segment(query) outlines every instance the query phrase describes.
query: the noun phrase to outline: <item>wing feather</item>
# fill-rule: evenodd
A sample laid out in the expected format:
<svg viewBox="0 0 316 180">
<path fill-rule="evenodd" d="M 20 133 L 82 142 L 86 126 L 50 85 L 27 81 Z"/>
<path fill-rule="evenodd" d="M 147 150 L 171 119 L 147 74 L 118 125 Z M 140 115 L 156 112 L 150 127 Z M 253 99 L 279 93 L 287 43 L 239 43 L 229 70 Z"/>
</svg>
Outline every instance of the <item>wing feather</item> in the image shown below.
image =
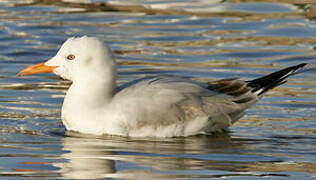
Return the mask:
<svg viewBox="0 0 316 180">
<path fill-rule="evenodd" d="M 133 119 L 139 127 L 139 123 L 158 127 L 162 125 L 165 126 L 175 124 L 181 124 L 183 131 L 192 131 L 185 128 L 188 127 L 194 127 L 199 128 L 204 131 L 220 131 L 227 128 L 240 117 L 242 112 L 256 100 L 254 96 L 252 98 L 250 89 L 241 81 L 237 79 L 228 79 L 206 83 L 197 82 L 190 79 L 174 76 L 155 76 L 157 77 L 146 78 L 137 81 L 122 89 L 117 93 L 116 98 L 120 100 L 128 98 L 130 101 L 125 101 L 126 105 L 124 114 L 128 115 L 129 119 Z M 163 124 L 160 119 L 164 120 Z M 194 125 L 191 123 L 197 123 Z M 125 112 L 130 111 L 130 113 Z"/>
</svg>

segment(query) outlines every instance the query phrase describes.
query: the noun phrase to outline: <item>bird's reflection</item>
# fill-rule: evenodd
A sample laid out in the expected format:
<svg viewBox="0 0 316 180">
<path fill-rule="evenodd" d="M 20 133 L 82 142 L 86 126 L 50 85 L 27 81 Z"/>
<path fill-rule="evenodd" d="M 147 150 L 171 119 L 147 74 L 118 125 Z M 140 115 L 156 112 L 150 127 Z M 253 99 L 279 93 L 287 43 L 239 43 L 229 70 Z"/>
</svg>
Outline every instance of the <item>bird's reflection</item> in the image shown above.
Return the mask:
<svg viewBox="0 0 316 180">
<path fill-rule="evenodd" d="M 298 161 L 296 162 L 281 158 L 289 156 L 284 152 L 284 148 L 288 148 L 289 143 L 285 143 L 280 137 L 269 139 L 256 139 L 219 134 L 211 136 L 202 135 L 198 136 L 182 138 L 158 139 L 134 139 L 118 137 L 91 137 L 83 136 L 79 137 L 71 136 L 63 136 L 63 134 L 55 133 L 61 138 L 62 142 L 57 141 L 58 154 L 55 152 L 48 153 L 41 142 L 39 150 L 43 150 L 42 155 L 37 155 L 30 159 L 28 154 L 13 168 L 13 172 L 0 172 L 0 176 L 9 176 L 14 175 L 23 176 L 49 177 L 56 176 L 67 179 L 102 179 L 106 178 L 131 179 L 168 179 L 185 178 L 189 179 L 202 178 L 238 177 L 246 175 L 247 177 L 254 176 L 288 176 L 287 172 L 299 172 L 316 173 L 316 164 L 312 162 Z M 15 157 L 15 154 L 9 154 L 10 156 Z M 18 153 L 18 158 L 22 155 Z"/>
<path fill-rule="evenodd" d="M 111 174 L 116 172 L 114 166 L 115 160 L 107 159 L 106 157 L 114 154 L 111 152 L 106 150 L 106 145 L 103 145 L 102 141 L 95 139 L 65 137 L 62 142 L 65 153 L 61 155 L 61 158 L 66 159 L 66 162 L 53 164 L 61 169 L 61 175 L 66 178 L 77 179 L 96 179 L 103 178 L 107 174 Z"/>
<path fill-rule="evenodd" d="M 176 170 L 192 170 L 201 169 L 224 170 L 230 170 L 225 164 L 230 163 L 230 168 L 235 168 L 232 163 L 224 160 L 215 160 L 211 159 L 217 154 L 228 153 L 236 153 L 242 149 L 243 145 L 237 142 L 227 134 L 218 134 L 220 135 L 208 136 L 204 135 L 185 138 L 155 139 L 133 139 L 118 137 L 104 137 L 100 138 L 82 137 L 67 137 L 63 138 L 63 149 L 65 153 L 61 155 L 65 162 L 55 164 L 60 170 L 61 175 L 66 178 L 79 179 L 96 179 L 109 177 L 122 178 L 140 178 L 145 175 L 149 177 L 171 178 L 172 176 L 159 174 L 157 171 Z"/>
</svg>

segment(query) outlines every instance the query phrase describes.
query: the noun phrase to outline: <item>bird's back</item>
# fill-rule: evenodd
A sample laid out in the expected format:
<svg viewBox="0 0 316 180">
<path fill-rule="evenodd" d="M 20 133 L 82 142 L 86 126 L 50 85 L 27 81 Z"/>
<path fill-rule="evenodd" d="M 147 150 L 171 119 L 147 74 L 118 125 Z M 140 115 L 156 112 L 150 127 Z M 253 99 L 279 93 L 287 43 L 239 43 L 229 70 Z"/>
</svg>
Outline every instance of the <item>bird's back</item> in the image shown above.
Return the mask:
<svg viewBox="0 0 316 180">
<path fill-rule="evenodd" d="M 140 132 L 149 133 L 154 133 L 148 136 L 186 136 L 206 132 L 221 131 L 227 129 L 236 119 L 240 117 L 244 109 L 248 107 L 256 101 L 255 97 L 250 98 L 252 95 L 244 90 L 243 82 L 235 79 L 216 81 L 209 83 L 202 83 L 190 80 L 190 79 L 173 76 L 155 76 L 157 77 L 145 78 L 131 83 L 118 91 L 114 98 L 114 103 L 116 101 L 121 112 L 126 118 L 125 125 L 130 136 L 145 136 Z M 237 93 L 233 94 L 222 92 L 223 88 L 228 88 L 230 82 L 236 84 L 229 88 L 235 89 Z M 247 96 L 249 99 L 243 102 L 239 101 L 241 95 Z M 240 93 L 237 92 L 240 87 Z"/>
</svg>

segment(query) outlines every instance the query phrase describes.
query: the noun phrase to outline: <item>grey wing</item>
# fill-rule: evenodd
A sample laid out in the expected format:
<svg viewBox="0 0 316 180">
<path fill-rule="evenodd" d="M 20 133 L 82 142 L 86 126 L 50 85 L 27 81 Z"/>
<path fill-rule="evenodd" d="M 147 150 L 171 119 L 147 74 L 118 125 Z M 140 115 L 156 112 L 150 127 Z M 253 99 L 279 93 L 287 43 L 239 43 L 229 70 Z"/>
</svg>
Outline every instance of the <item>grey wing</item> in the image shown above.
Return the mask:
<svg viewBox="0 0 316 180">
<path fill-rule="evenodd" d="M 233 122 L 240 118 L 242 112 L 257 100 L 256 96 L 252 94 L 249 87 L 247 87 L 245 82 L 235 79 L 227 79 L 205 83 L 194 81 L 190 79 L 173 76 L 155 76 L 157 77 L 145 78 L 137 81 L 121 89 L 117 94 L 117 99 L 128 99 L 128 108 L 131 113 L 127 113 L 136 119 L 137 123 L 150 124 L 156 124 L 157 126 L 174 124 L 175 123 L 183 123 L 185 126 L 196 119 L 201 118 L 205 118 L 205 124 L 201 123 L 201 130 L 206 131 L 216 131 L 228 128 Z M 161 118 L 164 120 L 162 124 Z"/>
<path fill-rule="evenodd" d="M 248 86 L 248 83 L 244 81 L 240 80 L 236 78 L 232 78 L 230 79 L 224 79 L 215 81 L 208 83 L 208 87 L 206 88 L 210 90 L 210 91 L 214 91 L 222 95 L 226 95 L 227 96 L 226 100 L 227 102 L 227 106 L 223 105 L 221 108 L 224 112 L 226 114 L 231 118 L 231 122 L 233 123 L 237 121 L 243 114 L 244 116 L 244 109 L 245 110 L 254 104 L 259 100 L 259 98 L 256 93 L 253 92 L 253 88 Z"/>
</svg>

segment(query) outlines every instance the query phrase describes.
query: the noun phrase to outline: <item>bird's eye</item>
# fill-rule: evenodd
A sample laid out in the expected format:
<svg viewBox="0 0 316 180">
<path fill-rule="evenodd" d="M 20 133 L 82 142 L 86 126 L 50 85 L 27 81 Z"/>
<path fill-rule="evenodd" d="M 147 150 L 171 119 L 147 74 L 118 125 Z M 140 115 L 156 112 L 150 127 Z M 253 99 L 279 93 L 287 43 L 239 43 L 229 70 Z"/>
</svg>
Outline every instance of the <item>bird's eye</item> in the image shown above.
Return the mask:
<svg viewBox="0 0 316 180">
<path fill-rule="evenodd" d="M 75 55 L 71 54 L 67 56 L 67 59 L 70 60 L 74 60 L 75 59 Z"/>
</svg>

